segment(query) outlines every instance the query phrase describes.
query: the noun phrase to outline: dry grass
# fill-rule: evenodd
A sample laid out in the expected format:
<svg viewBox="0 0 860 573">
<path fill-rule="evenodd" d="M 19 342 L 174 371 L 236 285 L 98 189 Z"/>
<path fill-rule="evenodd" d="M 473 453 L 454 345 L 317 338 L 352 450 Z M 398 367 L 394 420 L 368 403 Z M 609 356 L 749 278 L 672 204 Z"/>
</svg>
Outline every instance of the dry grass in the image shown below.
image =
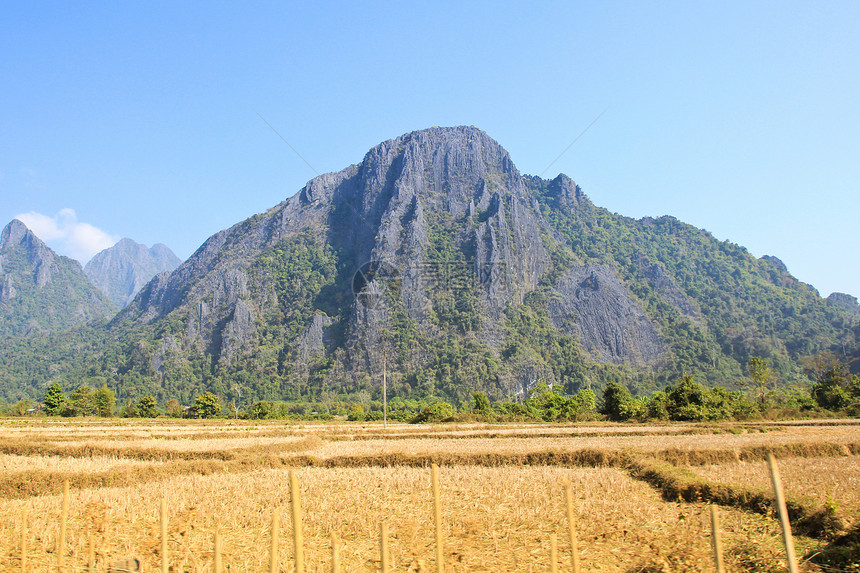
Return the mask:
<svg viewBox="0 0 860 573">
<path fill-rule="evenodd" d="M 796 495 L 813 499 L 821 505 L 830 505 L 835 508 L 838 515 L 856 524 L 860 521 L 860 457 L 854 456 L 836 458 L 789 458 L 779 460 L 780 473 L 786 490 Z M 771 487 L 768 468 L 765 462 L 714 465 L 692 468 L 694 472 L 711 481 L 752 489 L 767 489 Z"/>
<path fill-rule="evenodd" d="M 547 571 L 550 533 L 564 539 L 565 525 L 561 479 L 568 476 L 574 486 L 584 568 L 593 571 L 636 571 L 648 566 L 664 571 L 701 571 L 709 569 L 711 561 L 705 506 L 664 502 L 651 488 L 615 469 L 511 468 L 454 467 L 441 469 L 447 559 L 453 572 Z M 72 499 L 70 547 L 78 563 L 86 553 L 86 531 L 95 529 L 103 561 L 133 555 L 142 559 L 152 571 L 160 562 L 157 553 L 158 498 L 165 496 L 170 508 L 171 550 L 176 568 L 183 564 L 191 571 L 208 570 L 213 532 L 219 526 L 225 538 L 225 562 L 241 572 L 266 570 L 270 515 L 276 507 L 288 516 L 289 496 L 286 470 L 268 470 L 239 475 L 182 477 L 132 488 L 107 488 L 74 492 Z M 342 540 L 345 571 L 377 571 L 378 524 L 384 519 L 392 532 L 391 549 L 396 570 L 416 570 L 421 562 L 433 566 L 431 501 L 429 471 L 411 468 L 310 469 L 299 471 L 305 517 L 306 557 L 309 571 L 324 570 L 329 560 L 328 537 L 333 529 Z M 46 567 L 53 556 L 60 502 L 58 495 L 0 503 L 0 512 L 12 518 L 0 523 L 1 554 L 13 563 L 21 508 L 27 506 L 31 531 L 44 533 L 31 538 L 32 560 Z M 727 550 L 734 565 L 750 558 L 752 545 L 758 558 L 777 562 L 779 553 L 778 526 L 771 520 L 737 511 L 723 511 Z M 282 563 L 292 554 L 289 543 L 283 542 Z M 288 536 L 291 526 L 285 516 L 284 533 Z M 566 546 L 562 545 L 562 560 L 568 559 Z"/>
<path fill-rule="evenodd" d="M 124 467 L 132 466 L 136 467 L 147 466 L 157 462 L 138 461 L 116 456 L 69 457 L 61 456 L 32 456 L 6 455 L 0 454 L 0 476 L 7 477 L 11 474 L 22 472 L 40 471 L 45 472 L 63 472 L 90 473 L 104 471 Z"/>
<path fill-rule="evenodd" d="M 21 508 L 28 508 L 34 571 L 47 571 L 56 542 L 62 480 L 69 479 L 73 486 L 70 545 L 79 566 L 84 564 L 86 532 L 95 531 L 101 561 L 133 555 L 143 558 L 150 572 L 157 563 L 158 498 L 165 496 L 171 509 L 171 547 L 176 571 L 208 571 L 213 531 L 218 526 L 224 534 L 225 559 L 233 571 L 266 571 L 269 521 L 275 507 L 283 510 L 282 564 L 290 557 L 287 467 L 298 467 L 304 500 L 308 571 L 327 570 L 329 532 L 334 529 L 344 542 L 345 571 L 374 571 L 378 569 L 377 538 L 381 519 L 389 524 L 395 571 L 417 570 L 421 561 L 432 570 L 433 558 L 429 463 L 441 462 L 449 571 L 549 571 L 549 535 L 555 533 L 563 540 L 566 525 L 560 481 L 567 475 L 577 493 L 583 566 L 589 571 L 712 571 L 705 506 L 665 500 L 647 481 L 637 481 L 636 459 L 666 467 L 668 473 L 690 471 L 710 481 L 750 489 L 770 489 L 764 463 L 758 461 L 769 448 L 795 457 L 779 459 L 788 493 L 838 503 L 842 514 L 860 509 L 859 483 L 860 424 L 850 421 L 793 424 L 575 425 L 523 424 L 504 426 L 480 424 L 429 426 L 330 423 L 289 425 L 275 422 L 140 420 L 1 420 L 0 429 L 0 543 L 0 571 L 11 570 L 17 559 Z M 722 509 L 730 571 L 777 571 L 781 552 L 777 522 L 766 516 L 727 507 Z M 802 550 L 816 547 L 818 542 L 804 538 L 797 540 Z M 561 561 L 567 561 L 567 545 L 561 544 Z"/>
</svg>

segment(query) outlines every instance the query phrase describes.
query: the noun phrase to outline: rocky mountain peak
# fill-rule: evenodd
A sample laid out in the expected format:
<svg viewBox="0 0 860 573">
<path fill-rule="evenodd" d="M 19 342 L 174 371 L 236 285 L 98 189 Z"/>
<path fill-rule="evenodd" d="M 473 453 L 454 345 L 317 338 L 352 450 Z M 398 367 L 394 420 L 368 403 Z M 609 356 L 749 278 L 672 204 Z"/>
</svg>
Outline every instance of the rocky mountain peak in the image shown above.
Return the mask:
<svg viewBox="0 0 860 573">
<path fill-rule="evenodd" d="M 148 281 L 157 274 L 174 270 L 181 262 L 169 248 L 161 244 L 156 244 L 151 249 L 128 238 L 123 238 L 113 246 L 98 253 L 88 262 L 84 269 L 87 275 L 100 290 L 104 293 L 120 308 L 125 307 Z"/>
</svg>

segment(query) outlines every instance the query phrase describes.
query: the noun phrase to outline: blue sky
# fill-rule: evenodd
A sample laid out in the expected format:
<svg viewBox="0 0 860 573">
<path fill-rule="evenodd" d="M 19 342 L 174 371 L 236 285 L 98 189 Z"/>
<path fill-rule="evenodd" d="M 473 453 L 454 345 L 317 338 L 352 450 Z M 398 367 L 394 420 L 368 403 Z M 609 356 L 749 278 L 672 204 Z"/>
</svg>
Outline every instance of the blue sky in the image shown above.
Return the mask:
<svg viewBox="0 0 860 573">
<path fill-rule="evenodd" d="M 315 175 L 359 162 L 371 146 L 402 133 L 435 125 L 477 125 L 507 148 L 521 172 L 551 177 L 562 171 L 576 180 L 595 203 L 630 217 L 671 215 L 748 248 L 755 255 L 779 256 L 794 274 L 826 295 L 835 290 L 860 296 L 860 267 L 855 263 L 860 227 L 860 2 L 608 2 L 516 3 L 459 1 L 431 3 L 264 2 L 247 5 L 207 2 L 85 3 L 4 2 L 0 33 L 0 225 L 21 214 L 56 250 L 85 261 L 95 250 L 125 235 L 148 245 L 162 241 L 185 259 L 210 235 L 291 196 Z M 260 113 L 303 155 L 312 170 L 256 115 Z M 604 110 L 599 120 L 545 173 L 549 164 Z"/>
</svg>

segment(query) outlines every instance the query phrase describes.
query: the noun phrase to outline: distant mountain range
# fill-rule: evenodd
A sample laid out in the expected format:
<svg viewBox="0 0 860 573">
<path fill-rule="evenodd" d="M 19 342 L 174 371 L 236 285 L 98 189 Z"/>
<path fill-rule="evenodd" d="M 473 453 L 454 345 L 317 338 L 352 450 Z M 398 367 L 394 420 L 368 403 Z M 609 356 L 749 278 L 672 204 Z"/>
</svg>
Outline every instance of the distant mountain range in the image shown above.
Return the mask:
<svg viewBox="0 0 860 573">
<path fill-rule="evenodd" d="M 860 307 L 852 296 L 835 294 L 825 301 L 812 287 L 796 280 L 776 257 L 754 258 L 744 249 L 670 217 L 633 220 L 595 206 L 572 180 L 562 174 L 551 180 L 521 175 L 502 146 L 473 126 L 415 131 L 373 147 L 359 164 L 315 178 L 289 200 L 214 235 L 173 272 L 156 274 L 108 325 L 78 331 L 78 352 L 57 337 L 15 345 L 16 361 L 0 350 L 0 371 L 6 371 L 5 395 L 33 394 L 56 378 L 68 386 L 92 376 L 111 385 L 122 398 L 153 392 L 161 401 L 175 397 L 187 403 L 197 391 L 211 390 L 231 399 L 315 399 L 336 395 L 378 394 L 382 365 L 387 365 L 391 393 L 406 397 L 436 395 L 458 402 L 483 389 L 493 398 L 520 396 L 540 380 L 572 391 L 619 379 L 635 390 L 649 391 L 688 371 L 706 383 L 730 386 L 744 378 L 750 356 L 767 357 L 785 383 L 801 380 L 799 360 L 823 350 L 853 351 Z M 126 263 L 126 255 L 146 248 L 129 243 L 96 257 L 86 268 L 93 279 L 121 306 L 141 281 L 130 269 L 156 269 L 157 263 Z M 148 260 L 169 263 L 152 249 Z M 37 352 L 43 361 L 26 358 Z"/>
<path fill-rule="evenodd" d="M 0 235 L 0 333 L 3 337 L 24 336 L 71 329 L 91 321 L 110 318 L 117 310 L 116 306 L 92 284 L 77 261 L 56 254 L 23 224 L 19 220 L 14 220 L 5 227 Z"/>
<path fill-rule="evenodd" d="M 58 255 L 17 219 L 10 222 L 0 235 L 0 332 L 7 336 L 26 336 L 64 331 L 96 321 L 106 321 L 127 304 L 141 288 L 159 272 L 170 272 L 182 263 L 169 248 L 161 244 L 148 248 L 127 238 L 99 253 L 82 269 L 78 261 Z"/>
</svg>

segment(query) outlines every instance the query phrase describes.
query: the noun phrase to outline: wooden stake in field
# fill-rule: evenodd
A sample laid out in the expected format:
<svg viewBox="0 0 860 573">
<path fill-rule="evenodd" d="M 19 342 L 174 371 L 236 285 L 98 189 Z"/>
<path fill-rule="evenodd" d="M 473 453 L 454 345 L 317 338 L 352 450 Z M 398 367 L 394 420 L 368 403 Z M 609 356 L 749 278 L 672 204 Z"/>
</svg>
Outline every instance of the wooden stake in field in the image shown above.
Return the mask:
<svg viewBox="0 0 860 573">
<path fill-rule="evenodd" d="M 296 474 L 292 469 L 289 473 L 291 494 L 291 506 L 293 526 L 293 534 L 295 551 L 296 573 L 304 573 L 305 569 L 304 561 L 303 544 L 302 511 L 301 506 L 300 491 Z"/>
<path fill-rule="evenodd" d="M 213 573 L 222 573 L 223 568 L 222 559 L 222 537 L 220 531 L 215 530 L 213 543 L 214 547 L 213 554 Z"/>
<path fill-rule="evenodd" d="M 26 573 L 27 569 L 27 554 L 28 550 L 27 543 L 27 513 L 26 508 L 22 508 L 22 524 L 20 545 L 21 551 L 21 572 Z"/>
<path fill-rule="evenodd" d="M 332 567 L 332 573 L 340 573 L 341 569 L 340 558 L 340 548 L 338 540 L 336 535 L 333 530 L 331 533 Z"/>
<path fill-rule="evenodd" d="M 722 545 L 719 515 L 716 505 L 711 505 L 710 512 L 711 516 L 712 538 L 712 544 L 714 555 L 715 565 L 717 573 L 724 573 L 725 569 L 722 552 Z"/>
<path fill-rule="evenodd" d="M 568 479 L 564 477 L 564 484 L 566 503 L 567 515 L 569 527 L 569 535 L 571 547 L 571 564 L 573 573 L 580 573 L 580 564 L 578 550 L 578 546 L 576 530 L 576 521 L 573 506 L 572 492 L 570 483 Z"/>
<path fill-rule="evenodd" d="M 558 571 L 557 562 L 558 564 L 558 539 L 556 534 L 552 534 L 550 537 L 550 573 L 557 573 Z"/>
<path fill-rule="evenodd" d="M 61 522 L 60 533 L 57 551 L 58 559 L 58 568 L 61 573 L 63 573 L 65 569 L 64 557 L 66 545 L 66 536 L 69 506 L 69 481 L 65 479 L 63 489 L 63 494 L 61 516 Z"/>
<path fill-rule="evenodd" d="M 166 499 L 162 496 L 160 506 L 160 525 L 161 547 L 161 551 L 162 563 L 161 567 L 162 573 L 168 573 L 168 519 Z"/>
<path fill-rule="evenodd" d="M 768 451 L 767 459 L 771 475 L 780 522 L 782 530 L 788 565 L 788 569 L 790 573 L 797 573 L 798 567 L 793 540 L 789 518 L 787 511 L 782 483 L 776 461 L 772 453 Z"/>
<path fill-rule="evenodd" d="M 278 573 L 279 566 L 278 555 L 279 520 L 279 509 L 275 508 L 272 518 L 271 535 L 270 560 L 270 573 Z"/>
<path fill-rule="evenodd" d="M 439 469 L 437 464 L 431 464 L 432 484 L 432 488 L 434 504 L 434 514 L 435 534 L 436 550 L 437 572 L 443 573 L 444 569 L 444 551 L 442 529 L 441 504 L 439 478 Z"/>
<path fill-rule="evenodd" d="M 389 573 L 389 561 L 388 538 L 388 526 L 384 521 L 380 527 L 380 545 L 381 567 L 381 573 Z"/>
</svg>

